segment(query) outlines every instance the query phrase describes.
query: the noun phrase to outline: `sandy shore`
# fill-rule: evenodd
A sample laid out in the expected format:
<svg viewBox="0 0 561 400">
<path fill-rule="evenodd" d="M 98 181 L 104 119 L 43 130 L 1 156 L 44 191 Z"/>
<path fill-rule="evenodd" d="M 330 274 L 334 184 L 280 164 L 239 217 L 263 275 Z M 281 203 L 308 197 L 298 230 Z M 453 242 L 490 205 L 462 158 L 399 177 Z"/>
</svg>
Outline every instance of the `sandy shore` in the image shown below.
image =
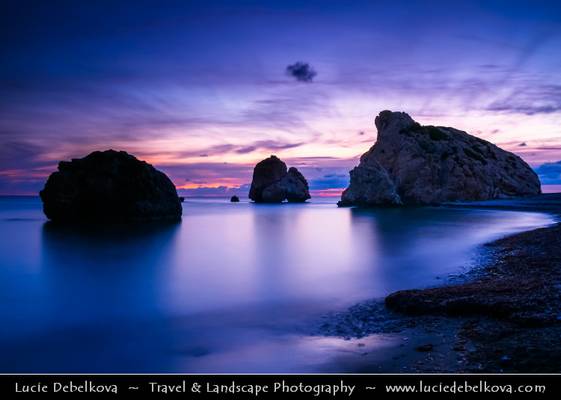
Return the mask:
<svg viewBox="0 0 561 400">
<path fill-rule="evenodd" d="M 348 356 L 336 361 L 346 370 L 384 372 L 561 372 L 561 223 L 552 226 L 518 234 L 487 244 L 490 256 L 486 263 L 465 276 L 462 282 L 429 289 L 409 290 L 392 293 L 383 300 L 374 300 L 356 305 L 345 312 L 328 316 L 318 330 L 324 335 L 343 337 L 354 340 L 375 334 L 379 337 L 393 337 L 402 343 L 369 353 L 368 341 L 356 343 L 364 349 L 360 356 Z M 546 212 L 561 216 L 561 194 L 550 194 L 524 199 L 461 204 L 468 207 Z"/>
</svg>

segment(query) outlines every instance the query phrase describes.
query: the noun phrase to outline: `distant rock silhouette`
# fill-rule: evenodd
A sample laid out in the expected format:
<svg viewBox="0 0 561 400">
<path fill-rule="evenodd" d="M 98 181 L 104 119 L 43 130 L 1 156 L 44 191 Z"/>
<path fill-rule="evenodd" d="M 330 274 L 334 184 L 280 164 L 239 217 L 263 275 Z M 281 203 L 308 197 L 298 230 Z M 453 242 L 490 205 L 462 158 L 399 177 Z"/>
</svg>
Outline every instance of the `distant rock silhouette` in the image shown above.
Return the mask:
<svg viewBox="0 0 561 400">
<path fill-rule="evenodd" d="M 279 203 L 287 200 L 290 202 L 304 202 L 310 198 L 308 183 L 302 174 L 296 168 L 292 167 L 287 170 L 286 164 L 274 155 L 258 163 L 254 168 L 253 177 L 249 194 L 249 198 L 255 202 L 272 203 Z"/>
<path fill-rule="evenodd" d="M 230 201 L 230 202 L 234 202 L 235 203 L 240 202 L 240 200 L 238 196 L 235 195 L 231 196 Z"/>
<path fill-rule="evenodd" d="M 54 221 L 83 222 L 115 222 L 161 220 L 175 220 L 181 218 L 182 210 L 180 199 L 173 184 L 167 176 L 150 165 L 123 151 L 107 150 L 94 152 L 83 158 L 70 161 L 61 161 L 58 166 L 58 170 L 50 175 L 40 195 L 43 202 L 43 210 L 47 217 Z"/>
<path fill-rule="evenodd" d="M 541 194 L 541 187 L 537 175 L 521 158 L 486 141 L 456 129 L 447 127 L 423 126 L 413 120 L 408 114 L 401 112 L 382 111 L 376 118 L 375 123 L 378 130 L 377 142 L 361 157 L 359 165 L 352 170 L 350 185 L 343 193 L 339 206 L 372 206 L 423 205 L 454 201 L 482 200 Z"/>
</svg>

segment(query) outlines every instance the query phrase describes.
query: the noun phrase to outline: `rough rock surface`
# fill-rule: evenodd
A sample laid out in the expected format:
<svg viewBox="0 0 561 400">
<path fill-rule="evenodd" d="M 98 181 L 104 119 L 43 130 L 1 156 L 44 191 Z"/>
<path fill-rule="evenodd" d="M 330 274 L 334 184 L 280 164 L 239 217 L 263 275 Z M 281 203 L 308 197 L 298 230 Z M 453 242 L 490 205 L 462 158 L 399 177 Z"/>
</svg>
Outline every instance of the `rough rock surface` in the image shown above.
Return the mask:
<svg viewBox="0 0 561 400">
<path fill-rule="evenodd" d="M 561 223 L 553 226 L 522 233 L 498 240 L 487 246 L 500 249 L 495 262 L 486 268 L 483 277 L 460 284 L 424 289 L 406 290 L 395 292 L 386 297 L 385 304 L 389 309 L 412 315 L 438 314 L 467 316 L 472 315 L 483 315 L 507 320 L 525 325 L 560 324 L 559 307 L 561 303 L 561 295 L 559 283 L 561 279 L 561 255 L 558 250 L 561 245 Z"/>
<path fill-rule="evenodd" d="M 273 154 L 272 156 L 258 163 L 254 169 L 252 182 L 249 194 L 249 198 L 255 202 L 274 203 L 278 203 L 287 200 L 290 202 L 303 202 L 310 198 L 308 183 L 302 174 L 296 168 L 292 167 L 287 170 L 287 165 Z"/>
<path fill-rule="evenodd" d="M 307 200 L 311 197 L 309 193 L 309 189 L 307 181 L 303 175 L 294 167 L 290 167 L 286 176 L 283 178 L 282 183 L 286 189 L 286 197 L 289 202 L 303 202 Z"/>
<path fill-rule="evenodd" d="M 40 195 L 43 202 L 43 210 L 47 217 L 54 221 L 81 222 L 108 222 L 141 221 L 167 219 L 181 219 L 182 207 L 174 185 L 167 176 L 150 165 L 123 151 L 106 150 L 94 152 L 83 158 L 70 161 L 61 161 L 58 166 L 58 170 L 50 175 Z"/>
<path fill-rule="evenodd" d="M 473 200 L 484 200 L 541 194 L 540 182 L 534 171 L 519 157 L 496 146 L 491 143 L 456 129 L 447 127 L 423 126 L 413 120 L 408 114 L 401 112 L 382 111 L 376 118 L 375 123 L 378 130 L 377 142 L 361 157 L 359 165 L 352 171 L 350 185 L 343 193 L 340 205 L 344 206 L 353 205 L 373 206 L 407 204 L 416 205 L 437 204 L 450 201 Z"/>
<path fill-rule="evenodd" d="M 400 197 L 397 193 L 395 185 L 385 169 L 372 157 L 367 159 L 359 166 L 350 171 L 351 183 L 349 187 L 344 193 L 339 205 L 343 206 L 347 205 L 370 206 L 397 206 L 402 204 Z"/>
</svg>

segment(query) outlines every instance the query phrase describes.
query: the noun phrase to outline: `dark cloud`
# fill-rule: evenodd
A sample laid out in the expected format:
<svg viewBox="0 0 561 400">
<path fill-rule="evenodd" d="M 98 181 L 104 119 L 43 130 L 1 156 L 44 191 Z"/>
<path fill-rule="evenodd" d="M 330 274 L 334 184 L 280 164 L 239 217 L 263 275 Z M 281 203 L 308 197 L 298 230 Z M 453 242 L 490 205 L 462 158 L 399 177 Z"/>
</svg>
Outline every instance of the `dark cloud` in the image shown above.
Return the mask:
<svg viewBox="0 0 561 400">
<path fill-rule="evenodd" d="M 551 184 L 561 184 L 561 161 L 557 161 L 559 162 L 547 163 L 543 164 L 534 169 L 538 175 L 540 179 L 542 184 L 548 185 Z"/>
<path fill-rule="evenodd" d="M 295 63 L 287 66 L 286 71 L 287 75 L 291 76 L 298 81 L 303 82 L 312 82 L 317 73 L 308 63 L 300 62 Z"/>
</svg>

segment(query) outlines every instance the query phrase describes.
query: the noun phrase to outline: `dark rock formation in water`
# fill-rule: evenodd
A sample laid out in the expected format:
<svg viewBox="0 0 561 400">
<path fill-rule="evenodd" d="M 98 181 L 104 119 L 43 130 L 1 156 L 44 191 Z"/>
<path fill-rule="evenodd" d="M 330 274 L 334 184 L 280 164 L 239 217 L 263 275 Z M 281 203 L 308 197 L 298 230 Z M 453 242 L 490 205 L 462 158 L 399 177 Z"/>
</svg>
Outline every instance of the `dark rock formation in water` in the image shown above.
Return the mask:
<svg viewBox="0 0 561 400">
<path fill-rule="evenodd" d="M 40 195 L 43 202 L 43 210 L 47 217 L 54 221 L 81 222 L 116 222 L 162 220 L 176 220 L 181 218 L 182 206 L 175 187 L 169 178 L 149 164 L 123 151 L 95 151 L 84 158 L 70 161 L 61 161 L 58 166 L 58 170 L 50 175 Z"/>
<path fill-rule="evenodd" d="M 288 202 L 304 202 L 311 198 L 309 192 L 309 188 L 308 183 L 304 176 L 294 167 L 290 167 L 286 176 L 283 178 L 282 183 L 286 190 L 286 198 Z"/>
<path fill-rule="evenodd" d="M 408 114 L 401 112 L 382 111 L 376 118 L 375 123 L 378 130 L 377 142 L 361 157 L 359 165 L 350 172 L 351 180 L 349 187 L 343 192 L 339 206 L 365 206 L 424 205 L 453 201 L 484 200 L 541 194 L 540 182 L 534 171 L 519 157 L 496 146 L 491 143 L 453 128 L 432 126 L 423 126 L 413 120 Z"/>
<path fill-rule="evenodd" d="M 231 196 L 230 201 L 230 202 L 234 202 L 235 203 L 240 202 L 240 200 L 238 196 L 235 195 Z"/>
<path fill-rule="evenodd" d="M 338 205 L 349 205 L 368 206 L 372 205 L 389 206 L 397 206 L 402 205 L 400 197 L 397 193 L 396 186 L 384 168 L 372 157 L 362 161 L 360 166 L 350 171 L 351 183 L 349 187 L 343 192 L 342 199 Z"/>
<path fill-rule="evenodd" d="M 249 198 L 255 202 L 274 203 L 279 203 L 287 200 L 290 202 L 303 202 L 310 198 L 308 183 L 302 174 L 296 168 L 292 167 L 287 170 L 286 164 L 274 155 L 256 164 L 254 169 L 252 182 L 249 194 Z"/>
</svg>

